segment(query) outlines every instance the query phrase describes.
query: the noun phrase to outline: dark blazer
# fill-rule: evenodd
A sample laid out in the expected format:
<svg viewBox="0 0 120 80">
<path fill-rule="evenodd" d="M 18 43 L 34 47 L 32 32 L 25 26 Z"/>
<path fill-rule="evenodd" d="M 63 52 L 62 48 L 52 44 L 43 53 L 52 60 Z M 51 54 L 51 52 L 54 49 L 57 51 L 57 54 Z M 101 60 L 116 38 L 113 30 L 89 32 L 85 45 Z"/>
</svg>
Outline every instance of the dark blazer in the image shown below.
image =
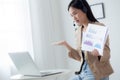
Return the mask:
<svg viewBox="0 0 120 80">
<path fill-rule="evenodd" d="M 96 79 L 96 80 L 100 80 L 101 78 L 106 77 L 113 73 L 113 70 L 109 61 L 110 57 L 110 53 L 109 42 L 109 37 L 108 37 L 105 44 L 103 52 L 103 56 L 100 56 L 100 60 L 98 57 L 91 55 L 91 52 L 86 51 L 85 54 L 85 58 L 89 65 L 91 70 L 92 70 L 93 73 Z M 78 27 L 78 29 L 76 31 L 76 37 L 75 35 L 77 44 L 77 49 L 73 49 L 70 51 L 69 52 L 69 57 L 70 57 L 81 62 L 82 64 L 83 60 L 81 49 L 81 41 L 82 37 L 81 33 L 82 27 Z M 100 23 L 94 23 L 97 25 L 103 25 Z"/>
</svg>

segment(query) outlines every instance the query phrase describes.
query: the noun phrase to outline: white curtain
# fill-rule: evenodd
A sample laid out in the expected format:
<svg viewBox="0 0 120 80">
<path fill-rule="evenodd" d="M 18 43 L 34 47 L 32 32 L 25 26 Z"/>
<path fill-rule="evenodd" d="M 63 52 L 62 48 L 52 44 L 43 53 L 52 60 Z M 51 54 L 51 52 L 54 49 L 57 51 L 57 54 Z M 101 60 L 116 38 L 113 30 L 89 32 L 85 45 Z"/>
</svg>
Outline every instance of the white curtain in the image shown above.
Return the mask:
<svg viewBox="0 0 120 80">
<path fill-rule="evenodd" d="M 30 15 L 29 10 L 29 6 L 28 1 L 30 0 L 0 0 L 0 50 L 1 48 L 0 53 L 0 80 L 9 80 L 10 74 L 10 64 L 13 65 L 8 55 L 8 52 L 14 52 L 25 51 L 29 51 L 32 56 L 33 56 L 32 40 L 31 31 Z"/>
<path fill-rule="evenodd" d="M 63 33 L 64 34 L 62 27 L 61 18 L 61 16 L 59 2 L 58 0 L 30 0 L 30 5 L 31 17 L 32 27 L 33 39 L 33 43 L 35 55 L 35 59 L 36 63 L 39 67 L 41 69 L 48 69 L 61 68 L 65 68 L 67 65 L 66 58 L 67 54 L 65 50 L 66 49 L 64 49 L 60 47 L 52 46 L 51 44 L 52 42 L 64 39 Z"/>
</svg>

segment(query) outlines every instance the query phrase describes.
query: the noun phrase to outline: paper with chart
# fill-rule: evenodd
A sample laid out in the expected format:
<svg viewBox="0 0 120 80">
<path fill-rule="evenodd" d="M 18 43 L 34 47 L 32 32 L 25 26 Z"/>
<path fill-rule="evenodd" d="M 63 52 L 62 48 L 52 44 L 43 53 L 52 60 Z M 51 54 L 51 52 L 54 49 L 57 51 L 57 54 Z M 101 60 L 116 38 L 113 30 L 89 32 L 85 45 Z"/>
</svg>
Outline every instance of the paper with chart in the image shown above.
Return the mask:
<svg viewBox="0 0 120 80">
<path fill-rule="evenodd" d="M 85 36 L 83 41 L 82 42 L 82 50 L 88 51 L 92 51 L 93 49 L 97 49 L 100 55 L 103 55 L 103 50 L 106 39 L 108 35 L 108 27 L 104 26 L 97 25 L 93 24 L 88 24 L 88 26 L 84 36 Z"/>
</svg>

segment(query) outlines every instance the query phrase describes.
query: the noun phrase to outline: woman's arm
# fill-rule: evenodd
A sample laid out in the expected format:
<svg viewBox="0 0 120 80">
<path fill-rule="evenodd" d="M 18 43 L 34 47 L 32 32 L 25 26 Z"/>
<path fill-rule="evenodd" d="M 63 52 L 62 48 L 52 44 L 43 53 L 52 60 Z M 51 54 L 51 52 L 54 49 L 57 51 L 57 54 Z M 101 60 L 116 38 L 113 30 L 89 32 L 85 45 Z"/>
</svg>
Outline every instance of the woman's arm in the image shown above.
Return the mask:
<svg viewBox="0 0 120 80">
<path fill-rule="evenodd" d="M 101 56 L 100 62 L 104 62 L 109 60 L 110 58 L 110 53 L 109 40 L 109 36 L 108 36 L 105 44 L 103 52 L 103 56 Z"/>
<path fill-rule="evenodd" d="M 69 57 L 70 57 L 78 61 L 80 61 L 81 58 L 78 51 L 70 46 L 67 42 L 63 40 L 63 41 L 54 42 L 53 44 L 55 45 L 59 45 L 63 46 L 67 48 Z"/>
</svg>

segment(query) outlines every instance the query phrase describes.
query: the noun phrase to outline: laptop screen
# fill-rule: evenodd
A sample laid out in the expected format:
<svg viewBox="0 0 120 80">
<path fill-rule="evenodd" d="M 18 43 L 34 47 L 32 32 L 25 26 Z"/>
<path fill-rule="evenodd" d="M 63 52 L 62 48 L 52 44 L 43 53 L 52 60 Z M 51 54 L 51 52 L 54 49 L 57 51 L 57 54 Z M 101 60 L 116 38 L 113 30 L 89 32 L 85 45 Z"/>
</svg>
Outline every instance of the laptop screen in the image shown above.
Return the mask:
<svg viewBox="0 0 120 80">
<path fill-rule="evenodd" d="M 36 65 L 32 59 L 32 58 L 29 53 L 30 52 L 15 52 L 13 53 L 9 53 L 9 55 L 12 61 L 16 67 L 19 73 L 23 75 L 34 75 L 32 74 L 36 75 L 34 74 L 40 74 L 39 71 L 38 67 Z"/>
</svg>

